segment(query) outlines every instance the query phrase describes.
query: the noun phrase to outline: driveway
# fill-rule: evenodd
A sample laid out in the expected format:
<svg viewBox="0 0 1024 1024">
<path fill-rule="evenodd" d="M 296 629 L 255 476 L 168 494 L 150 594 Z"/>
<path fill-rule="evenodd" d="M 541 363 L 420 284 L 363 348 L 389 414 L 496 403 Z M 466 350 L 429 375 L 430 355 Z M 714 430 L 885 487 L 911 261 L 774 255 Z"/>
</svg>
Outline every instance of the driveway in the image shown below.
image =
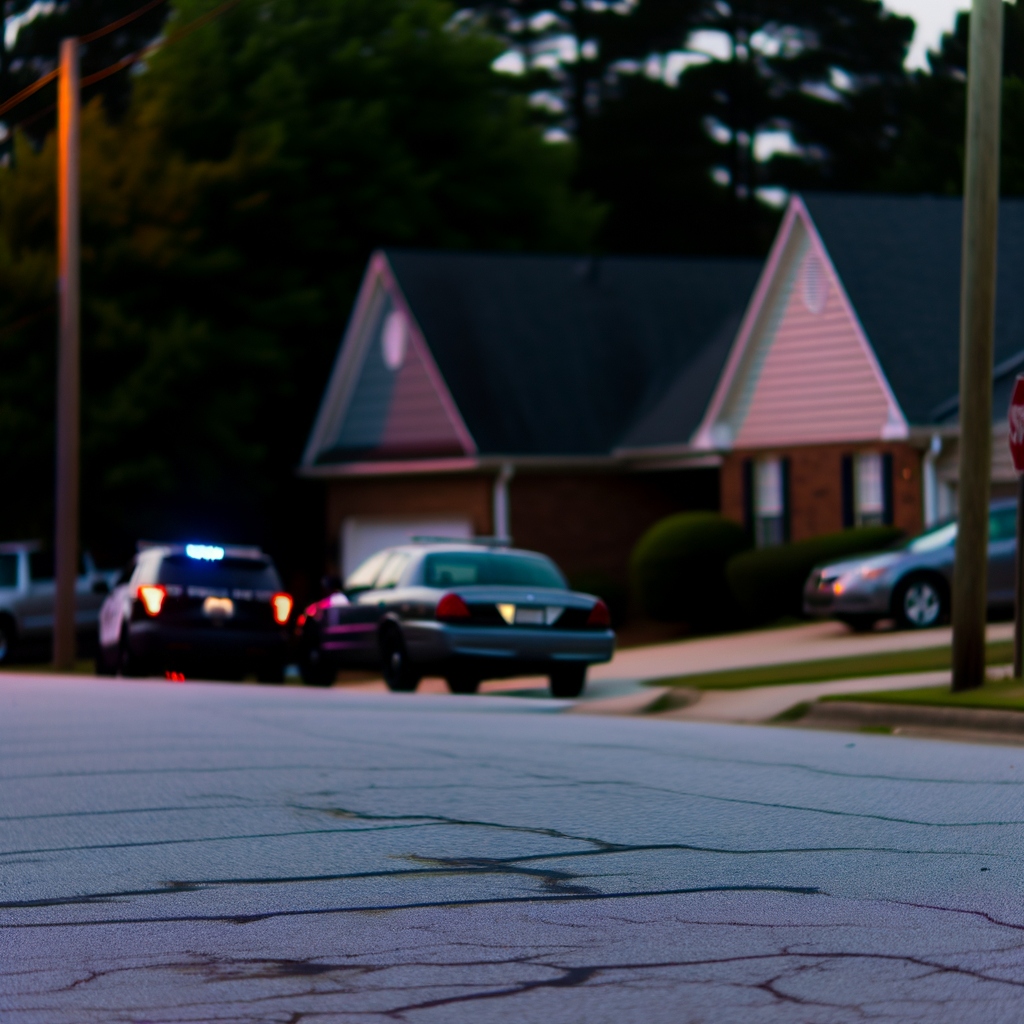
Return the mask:
<svg viewBox="0 0 1024 1024">
<path fill-rule="evenodd" d="M 604 1024 L 908 1022 L 1018 1024 L 1024 1004 L 1024 762 L 1018 749 L 759 727 L 566 715 L 566 702 L 209 684 L 7 675 L 0 678 L 0 1016 L 6 1024 L 106 1024 L 110 1022 L 538 1022 Z"/>
</svg>

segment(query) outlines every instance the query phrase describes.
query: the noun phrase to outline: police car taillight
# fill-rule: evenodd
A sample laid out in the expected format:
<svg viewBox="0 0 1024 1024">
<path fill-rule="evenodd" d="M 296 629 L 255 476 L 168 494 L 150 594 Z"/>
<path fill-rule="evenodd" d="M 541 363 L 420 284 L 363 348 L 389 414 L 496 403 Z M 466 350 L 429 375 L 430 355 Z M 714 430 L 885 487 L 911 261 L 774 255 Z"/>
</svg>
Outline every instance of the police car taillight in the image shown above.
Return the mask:
<svg viewBox="0 0 1024 1024">
<path fill-rule="evenodd" d="M 147 614 L 153 617 L 159 615 L 164 601 L 167 595 L 165 587 L 158 585 L 143 585 L 138 587 L 137 594 Z"/>
<path fill-rule="evenodd" d="M 463 598 L 456 594 L 451 593 L 443 595 L 436 608 L 436 619 L 441 620 L 457 620 L 471 618 L 471 613 Z"/>
<path fill-rule="evenodd" d="M 604 601 L 599 599 L 592 608 L 588 616 L 587 625 L 591 627 L 602 628 L 608 628 L 611 624 L 611 619 L 609 610 Z"/>
<path fill-rule="evenodd" d="M 293 599 L 288 593 L 278 593 L 273 595 L 271 601 L 275 622 L 280 625 L 286 624 L 289 619 L 293 605 Z"/>
</svg>

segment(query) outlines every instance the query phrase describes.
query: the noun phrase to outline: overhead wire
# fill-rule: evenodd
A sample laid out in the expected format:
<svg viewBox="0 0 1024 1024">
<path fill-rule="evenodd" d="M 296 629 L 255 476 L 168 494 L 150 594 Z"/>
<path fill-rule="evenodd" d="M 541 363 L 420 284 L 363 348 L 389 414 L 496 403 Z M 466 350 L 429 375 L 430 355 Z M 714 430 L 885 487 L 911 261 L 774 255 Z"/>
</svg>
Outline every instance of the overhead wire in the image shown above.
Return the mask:
<svg viewBox="0 0 1024 1024">
<path fill-rule="evenodd" d="M 84 88 L 120 71 L 162 47 L 177 41 L 213 20 L 241 2 L 241 0 L 227 0 L 216 8 L 165 37 L 128 55 L 111 65 L 80 80 L 80 88 Z M 167 0 L 152 0 L 135 11 L 113 23 L 79 38 L 79 43 L 87 43 L 115 31 L 151 10 Z M 0 105 L 0 117 L 53 81 L 60 75 L 57 67 Z"/>
</svg>

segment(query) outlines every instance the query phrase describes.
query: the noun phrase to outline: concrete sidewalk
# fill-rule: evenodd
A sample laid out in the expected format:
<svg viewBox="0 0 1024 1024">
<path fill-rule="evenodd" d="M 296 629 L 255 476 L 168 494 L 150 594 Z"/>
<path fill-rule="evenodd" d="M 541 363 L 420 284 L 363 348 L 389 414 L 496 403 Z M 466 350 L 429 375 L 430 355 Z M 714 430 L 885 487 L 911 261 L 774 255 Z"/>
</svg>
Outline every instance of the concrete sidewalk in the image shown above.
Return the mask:
<svg viewBox="0 0 1024 1024">
<path fill-rule="evenodd" d="M 881 690 L 913 689 L 922 687 L 948 685 L 950 681 L 950 671 L 935 671 L 848 679 L 826 682 L 755 687 L 732 690 L 714 690 L 702 691 L 695 703 L 687 707 L 662 713 L 657 717 L 677 720 L 728 723 L 759 723 L 769 721 L 778 715 L 800 703 L 813 702 L 826 695 L 863 693 Z"/>
<path fill-rule="evenodd" d="M 760 630 L 632 648 L 617 652 L 609 664 L 593 666 L 588 675 L 589 681 L 614 680 L 645 680 L 746 667 L 949 646 L 952 638 L 951 626 L 919 631 L 888 631 L 857 634 L 841 623 L 830 621 L 789 627 Z M 986 628 L 988 641 L 1013 640 L 1013 623 L 993 623 Z"/>
</svg>

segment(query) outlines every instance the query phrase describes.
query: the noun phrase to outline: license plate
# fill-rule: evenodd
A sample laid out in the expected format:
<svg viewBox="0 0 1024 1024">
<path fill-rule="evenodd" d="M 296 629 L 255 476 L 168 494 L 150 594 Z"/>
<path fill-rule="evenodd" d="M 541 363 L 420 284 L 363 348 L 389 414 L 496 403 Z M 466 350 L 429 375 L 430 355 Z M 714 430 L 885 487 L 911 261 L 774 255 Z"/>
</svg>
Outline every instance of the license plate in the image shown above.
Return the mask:
<svg viewBox="0 0 1024 1024">
<path fill-rule="evenodd" d="M 527 625 L 545 625 L 545 608 L 520 607 L 516 607 L 515 620 L 516 624 Z"/>
<path fill-rule="evenodd" d="M 205 597 L 202 608 L 204 615 L 211 618 L 218 619 L 224 619 L 232 617 L 234 613 L 234 603 L 231 598 L 224 598 L 212 596 Z"/>
</svg>

